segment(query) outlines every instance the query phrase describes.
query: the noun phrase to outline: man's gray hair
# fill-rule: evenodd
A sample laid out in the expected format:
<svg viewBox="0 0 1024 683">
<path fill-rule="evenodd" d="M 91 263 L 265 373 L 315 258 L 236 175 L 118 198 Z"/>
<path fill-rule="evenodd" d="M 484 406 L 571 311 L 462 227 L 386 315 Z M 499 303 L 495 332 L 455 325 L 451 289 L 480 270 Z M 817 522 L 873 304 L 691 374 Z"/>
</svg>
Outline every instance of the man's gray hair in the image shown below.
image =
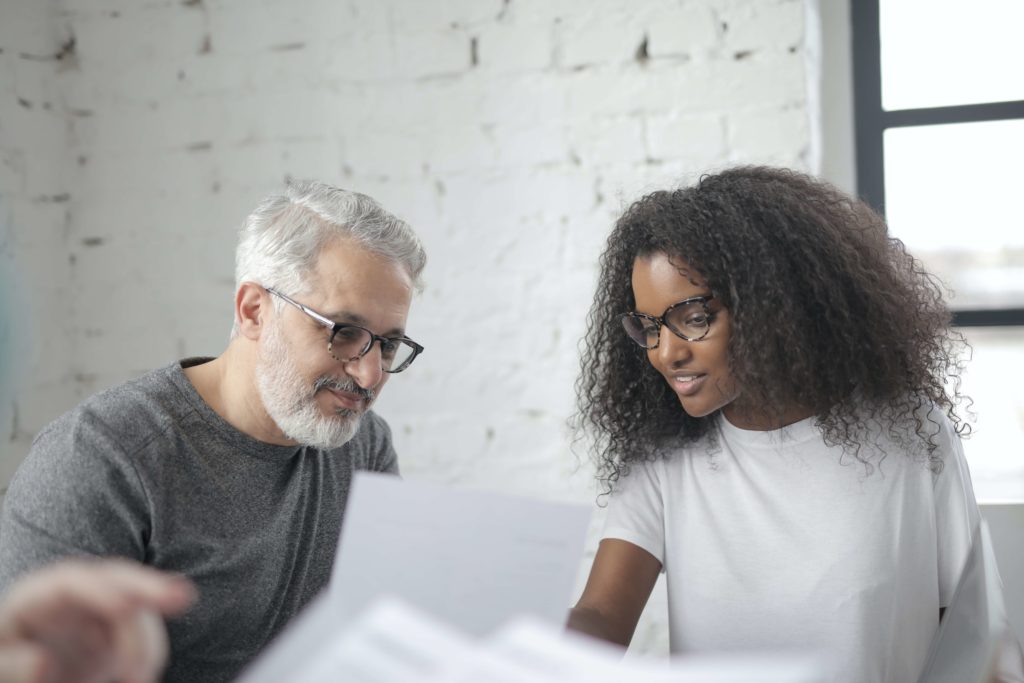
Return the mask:
<svg viewBox="0 0 1024 683">
<path fill-rule="evenodd" d="M 293 295 L 299 295 L 308 291 L 309 277 L 324 246 L 337 238 L 347 238 L 369 251 L 401 265 L 405 269 L 417 290 L 422 289 L 421 274 L 427 259 L 423 246 L 409 225 L 388 212 L 369 196 L 310 180 L 288 180 L 284 194 L 270 196 L 263 200 L 241 226 L 236 254 L 236 290 L 241 283 L 249 281 Z"/>
</svg>

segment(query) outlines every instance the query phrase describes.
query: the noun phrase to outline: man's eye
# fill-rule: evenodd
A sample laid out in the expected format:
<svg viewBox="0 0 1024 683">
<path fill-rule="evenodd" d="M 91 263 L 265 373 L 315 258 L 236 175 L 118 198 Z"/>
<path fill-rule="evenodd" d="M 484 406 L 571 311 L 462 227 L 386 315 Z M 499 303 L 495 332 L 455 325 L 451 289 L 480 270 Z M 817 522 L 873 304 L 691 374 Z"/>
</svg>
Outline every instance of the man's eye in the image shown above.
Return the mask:
<svg viewBox="0 0 1024 683">
<path fill-rule="evenodd" d="M 382 339 L 381 344 L 382 355 L 385 357 L 392 357 L 396 354 L 401 343 L 400 341 L 393 339 Z"/>
<path fill-rule="evenodd" d="M 365 333 L 361 330 L 357 328 L 345 327 L 337 330 L 334 336 L 334 341 L 337 343 L 346 343 L 358 341 L 363 338 Z"/>
</svg>

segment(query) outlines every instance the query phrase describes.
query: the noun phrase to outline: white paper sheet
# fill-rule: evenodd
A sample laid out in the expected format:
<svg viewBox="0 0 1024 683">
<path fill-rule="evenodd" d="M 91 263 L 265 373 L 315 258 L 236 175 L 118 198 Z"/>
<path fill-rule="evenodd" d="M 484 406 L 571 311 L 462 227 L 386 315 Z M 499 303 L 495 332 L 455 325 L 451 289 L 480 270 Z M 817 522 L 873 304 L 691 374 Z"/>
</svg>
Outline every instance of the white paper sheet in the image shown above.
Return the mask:
<svg viewBox="0 0 1024 683">
<path fill-rule="evenodd" d="M 572 632 L 560 631 L 528 619 L 521 619 L 509 624 L 485 643 L 488 650 L 522 666 L 526 666 L 552 682 L 573 683 L 823 683 L 825 676 L 820 656 L 815 653 L 734 652 L 720 655 L 690 655 L 671 658 L 622 658 L 622 649 Z"/>
<path fill-rule="evenodd" d="M 334 614 L 334 608 L 326 592 L 318 597 L 255 662 L 236 683 L 338 683 L 420 683 L 435 675 L 452 662 L 464 661 L 473 656 L 479 646 L 469 638 L 396 600 L 382 599 L 352 623 L 341 625 Z"/>
<path fill-rule="evenodd" d="M 343 680 L 347 683 L 823 683 L 821 670 L 813 659 L 784 655 L 734 653 L 723 657 L 685 657 L 672 660 L 622 659 L 622 650 L 532 618 L 518 618 L 488 638 L 474 639 L 458 633 L 398 599 L 386 598 L 376 603 L 343 629 L 323 618 L 331 613 L 330 601 L 324 596 L 291 626 L 237 683 L 336 683 Z"/>
<path fill-rule="evenodd" d="M 391 594 L 472 637 L 487 634 L 509 619 L 525 613 L 558 626 L 565 622 L 590 517 L 590 506 L 548 502 L 499 494 L 461 490 L 360 471 L 355 477 L 344 521 L 329 594 L 340 624 L 353 619 L 377 599 Z"/>
</svg>

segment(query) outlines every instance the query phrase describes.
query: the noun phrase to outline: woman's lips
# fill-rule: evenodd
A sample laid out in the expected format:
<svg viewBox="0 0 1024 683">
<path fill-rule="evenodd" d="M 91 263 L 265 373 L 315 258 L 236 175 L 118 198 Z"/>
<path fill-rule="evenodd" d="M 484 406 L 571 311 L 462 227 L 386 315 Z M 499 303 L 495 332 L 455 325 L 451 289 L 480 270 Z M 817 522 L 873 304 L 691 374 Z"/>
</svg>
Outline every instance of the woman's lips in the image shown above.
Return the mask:
<svg viewBox="0 0 1024 683">
<path fill-rule="evenodd" d="M 699 391 L 706 379 L 707 375 L 703 374 L 689 373 L 677 373 L 670 376 L 670 383 L 675 392 L 682 396 L 689 396 Z"/>
</svg>

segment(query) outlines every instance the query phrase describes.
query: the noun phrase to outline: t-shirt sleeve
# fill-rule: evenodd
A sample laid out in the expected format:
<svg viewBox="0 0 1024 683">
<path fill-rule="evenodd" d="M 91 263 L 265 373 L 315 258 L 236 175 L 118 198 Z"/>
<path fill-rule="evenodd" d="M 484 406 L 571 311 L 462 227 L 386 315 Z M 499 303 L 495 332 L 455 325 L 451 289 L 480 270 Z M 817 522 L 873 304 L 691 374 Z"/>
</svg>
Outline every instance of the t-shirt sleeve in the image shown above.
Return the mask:
<svg viewBox="0 0 1024 683">
<path fill-rule="evenodd" d="M 978 531 L 981 516 L 974 494 L 969 470 L 959 436 L 954 431 L 950 422 L 942 418 L 937 439 L 943 454 L 944 470 L 936 477 L 935 492 L 939 559 L 939 592 L 940 606 L 945 607 L 950 603 L 972 542 L 973 534 Z M 995 680 L 1010 682 L 1024 681 L 1024 659 L 1017 636 L 1008 623 L 997 662 Z"/>
<path fill-rule="evenodd" d="M 661 485 L 662 461 L 634 464 L 628 474 L 620 478 L 609 498 L 608 509 L 602 539 L 610 538 L 624 540 L 638 546 L 650 553 L 665 566 L 665 511 Z"/>
<path fill-rule="evenodd" d="M 938 546 L 939 599 L 941 608 L 949 605 L 980 520 L 980 514 L 974 494 L 969 471 L 960 438 L 955 432 L 950 421 L 942 414 L 936 439 L 943 462 L 943 468 L 935 480 L 935 506 Z"/>
<path fill-rule="evenodd" d="M 148 502 L 133 466 L 100 421 L 88 413 L 77 411 L 59 419 L 40 434 L 9 486 L 0 523 L 0 588 L 5 588 L 21 574 L 64 557 L 77 556 L 120 556 L 144 562 L 148 531 Z"/>
<path fill-rule="evenodd" d="M 370 413 L 372 424 L 370 443 L 371 452 L 369 453 L 367 469 L 371 471 L 395 474 L 399 474 L 399 468 L 397 455 L 393 445 L 390 427 L 384 419 L 374 413 Z"/>
</svg>

